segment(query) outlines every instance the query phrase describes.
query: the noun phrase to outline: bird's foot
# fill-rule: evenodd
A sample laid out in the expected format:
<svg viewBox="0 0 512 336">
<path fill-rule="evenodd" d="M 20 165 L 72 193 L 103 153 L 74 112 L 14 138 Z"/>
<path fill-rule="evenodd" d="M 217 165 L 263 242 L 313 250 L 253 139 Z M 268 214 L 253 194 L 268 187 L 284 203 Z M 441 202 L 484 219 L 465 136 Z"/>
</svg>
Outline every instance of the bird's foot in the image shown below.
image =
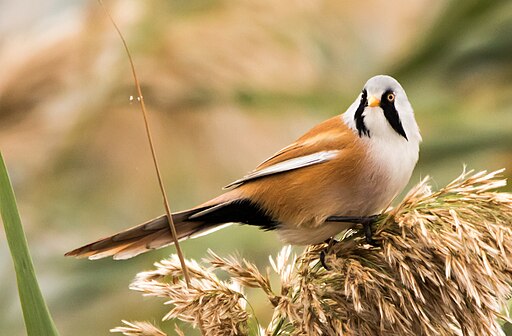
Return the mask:
<svg viewBox="0 0 512 336">
<path fill-rule="evenodd" d="M 325 270 L 329 271 L 330 269 L 327 265 L 325 261 L 326 252 L 324 251 L 327 249 L 323 249 L 320 253 L 319 258 L 321 264 Z"/>
<path fill-rule="evenodd" d="M 379 246 L 378 242 L 374 239 L 373 238 L 372 225 L 375 221 L 371 222 L 366 222 L 362 223 L 364 231 L 366 242 L 374 247 L 378 247 Z"/>
<path fill-rule="evenodd" d="M 334 238 L 330 238 L 325 241 L 325 243 L 328 245 L 320 252 L 319 259 L 321 264 L 324 268 L 326 271 L 330 270 L 330 267 L 326 264 L 325 259 L 326 254 L 334 244 L 339 243 L 337 242 L 339 241 Z"/>
<path fill-rule="evenodd" d="M 372 234 L 372 226 L 376 221 L 380 215 L 373 215 L 371 216 L 332 216 L 327 218 L 326 221 L 335 222 L 345 222 L 357 224 L 362 224 L 366 240 L 367 243 L 373 246 L 378 246 L 378 242 L 373 239 Z"/>
</svg>

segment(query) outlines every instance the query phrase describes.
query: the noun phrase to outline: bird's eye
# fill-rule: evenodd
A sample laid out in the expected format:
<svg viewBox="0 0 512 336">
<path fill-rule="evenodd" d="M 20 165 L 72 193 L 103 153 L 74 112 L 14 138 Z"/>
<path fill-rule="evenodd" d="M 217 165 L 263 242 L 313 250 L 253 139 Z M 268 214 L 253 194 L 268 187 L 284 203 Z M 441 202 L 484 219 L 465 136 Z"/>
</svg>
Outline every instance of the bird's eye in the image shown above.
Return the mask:
<svg viewBox="0 0 512 336">
<path fill-rule="evenodd" d="M 393 93 L 388 93 L 386 97 L 389 102 L 393 102 L 395 99 L 395 94 Z"/>
</svg>

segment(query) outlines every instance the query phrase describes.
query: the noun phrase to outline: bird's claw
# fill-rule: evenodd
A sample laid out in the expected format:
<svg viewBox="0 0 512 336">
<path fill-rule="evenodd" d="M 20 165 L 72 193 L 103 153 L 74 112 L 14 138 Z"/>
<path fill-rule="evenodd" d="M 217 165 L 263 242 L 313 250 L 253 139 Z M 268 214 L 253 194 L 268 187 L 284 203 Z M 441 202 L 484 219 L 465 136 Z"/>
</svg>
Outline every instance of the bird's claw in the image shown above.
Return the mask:
<svg viewBox="0 0 512 336">
<path fill-rule="evenodd" d="M 324 268 L 325 270 L 329 271 L 330 269 L 329 265 L 328 267 L 325 260 L 327 250 L 328 252 L 332 246 L 338 242 L 339 241 L 334 238 L 330 238 L 323 242 L 327 244 L 327 246 L 320 252 L 319 259 L 321 264 Z"/>
<path fill-rule="evenodd" d="M 369 244 L 375 247 L 379 246 L 378 242 L 374 239 L 373 238 L 372 226 L 373 222 L 365 222 L 367 223 L 362 223 L 365 235 L 365 237 L 367 244 Z"/>
<path fill-rule="evenodd" d="M 375 222 L 378 219 L 379 215 L 373 215 L 371 216 L 332 216 L 327 218 L 326 221 L 337 222 L 345 222 L 357 224 L 362 224 L 366 240 L 367 243 L 373 246 L 378 246 L 378 242 L 372 238 L 372 226 Z"/>
<path fill-rule="evenodd" d="M 326 252 L 325 254 L 326 248 L 320 252 L 319 259 L 321 264 L 325 270 L 329 271 L 330 269 L 330 267 L 328 267 L 325 261 Z"/>
</svg>

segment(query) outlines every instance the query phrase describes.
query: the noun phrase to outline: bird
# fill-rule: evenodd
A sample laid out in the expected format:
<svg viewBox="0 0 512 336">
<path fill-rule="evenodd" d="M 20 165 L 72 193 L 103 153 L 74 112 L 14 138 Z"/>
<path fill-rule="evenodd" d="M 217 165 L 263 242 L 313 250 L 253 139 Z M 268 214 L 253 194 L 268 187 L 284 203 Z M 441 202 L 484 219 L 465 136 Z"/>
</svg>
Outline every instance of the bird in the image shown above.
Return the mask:
<svg viewBox="0 0 512 336">
<path fill-rule="evenodd" d="M 358 218 L 370 218 L 381 213 L 406 186 L 418 161 L 420 144 L 422 140 L 412 107 L 403 88 L 397 80 L 388 75 L 378 75 L 369 79 L 358 96 L 345 112 L 330 118 L 313 127 L 302 136 L 261 163 L 250 173 L 224 187 L 225 192 L 210 200 L 190 209 L 172 214 L 178 240 L 202 236 L 235 223 L 256 226 L 267 231 L 276 231 L 282 241 L 287 244 L 304 245 L 321 243 L 355 226 Z M 109 257 L 116 259 L 127 259 L 148 251 L 174 244 L 167 216 L 163 215 L 146 222 L 68 252 L 66 256 L 94 259 Z"/>
</svg>

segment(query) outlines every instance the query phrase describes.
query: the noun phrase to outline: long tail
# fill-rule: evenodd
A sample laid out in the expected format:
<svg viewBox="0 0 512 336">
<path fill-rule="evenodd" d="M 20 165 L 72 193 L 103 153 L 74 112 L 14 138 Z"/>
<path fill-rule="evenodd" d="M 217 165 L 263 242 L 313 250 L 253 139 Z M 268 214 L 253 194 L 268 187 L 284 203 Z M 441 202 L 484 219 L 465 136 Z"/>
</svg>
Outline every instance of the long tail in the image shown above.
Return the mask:
<svg viewBox="0 0 512 336">
<path fill-rule="evenodd" d="M 145 252 L 167 246 L 173 243 L 167 217 L 164 215 L 151 220 L 113 235 L 83 246 L 66 253 L 65 256 L 72 256 L 81 258 L 98 259 L 112 256 L 117 260 L 128 259 Z M 207 234 L 223 227 L 228 223 L 237 222 L 253 225 L 258 225 L 267 230 L 274 229 L 277 224 L 258 207 L 249 201 L 243 199 L 230 201 L 218 204 L 200 207 L 185 211 L 172 214 L 176 228 L 178 240 Z"/>
</svg>

